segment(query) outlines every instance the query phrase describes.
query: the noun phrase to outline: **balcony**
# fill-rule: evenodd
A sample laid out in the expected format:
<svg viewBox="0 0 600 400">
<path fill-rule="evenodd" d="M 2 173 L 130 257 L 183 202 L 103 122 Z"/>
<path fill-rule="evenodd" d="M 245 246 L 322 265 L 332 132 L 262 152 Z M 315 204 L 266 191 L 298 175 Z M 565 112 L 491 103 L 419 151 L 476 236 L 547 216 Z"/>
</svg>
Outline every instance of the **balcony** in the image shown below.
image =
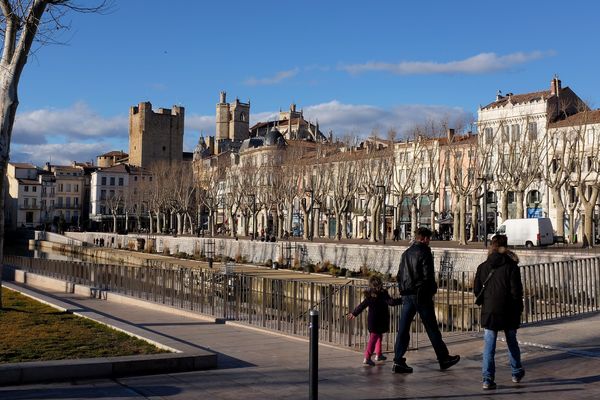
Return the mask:
<svg viewBox="0 0 600 400">
<path fill-rule="evenodd" d="M 41 210 L 41 205 L 19 205 L 19 210 Z"/>
<path fill-rule="evenodd" d="M 54 207 L 54 209 L 73 210 L 77 210 L 81 209 L 81 206 L 79 205 L 69 205 L 55 204 Z"/>
</svg>

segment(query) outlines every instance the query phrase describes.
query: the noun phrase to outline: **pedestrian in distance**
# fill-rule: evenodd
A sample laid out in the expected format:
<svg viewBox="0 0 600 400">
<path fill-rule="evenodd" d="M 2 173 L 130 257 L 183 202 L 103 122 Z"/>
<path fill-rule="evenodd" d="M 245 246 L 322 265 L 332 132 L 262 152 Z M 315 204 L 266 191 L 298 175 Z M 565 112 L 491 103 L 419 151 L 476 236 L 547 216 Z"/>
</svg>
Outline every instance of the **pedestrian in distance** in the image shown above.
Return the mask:
<svg viewBox="0 0 600 400">
<path fill-rule="evenodd" d="M 389 322 L 390 316 L 388 307 L 401 304 L 402 298 L 392 298 L 383 286 L 383 282 L 379 276 L 374 275 L 369 278 L 369 286 L 365 291 L 365 299 L 350 313 L 346 316 L 350 320 L 356 318 L 366 308 L 368 308 L 368 329 L 370 333 L 368 342 L 365 350 L 363 364 L 373 366 L 375 364 L 371 357 L 375 353 L 375 361 L 383 361 L 387 359 L 382 353 L 382 340 L 383 334 L 389 331 Z"/>
<path fill-rule="evenodd" d="M 525 371 L 522 366 L 520 350 L 517 339 L 517 330 L 520 325 L 521 316 L 523 309 L 523 290 L 517 255 L 507 248 L 507 237 L 503 235 L 495 235 L 492 239 L 487 260 L 478 266 L 474 284 L 474 293 L 477 305 L 481 305 L 481 324 L 484 329 L 484 342 L 482 368 L 483 390 L 492 390 L 496 388 L 495 377 L 495 354 L 498 331 L 503 331 L 505 336 L 508 349 L 513 383 L 519 383 L 525 375 Z"/>
<path fill-rule="evenodd" d="M 398 228 L 394 228 L 393 231 L 393 241 L 398 241 L 399 239 L 399 232 L 400 232 Z"/>
<path fill-rule="evenodd" d="M 447 347 L 442 338 L 435 314 L 433 298 L 437 291 L 437 286 L 435 279 L 433 255 L 429 246 L 432 233 L 428 228 L 419 227 L 414 234 L 414 241 L 408 249 L 402 254 L 397 277 L 398 285 L 403 301 L 402 311 L 399 318 L 398 331 L 395 344 L 395 355 L 392 369 L 393 373 L 413 373 L 413 368 L 407 365 L 404 356 L 408 348 L 410 337 L 410 328 L 416 314 L 418 313 L 433 347 L 441 370 L 446 370 L 460 361 L 460 355 L 450 355 Z"/>
</svg>

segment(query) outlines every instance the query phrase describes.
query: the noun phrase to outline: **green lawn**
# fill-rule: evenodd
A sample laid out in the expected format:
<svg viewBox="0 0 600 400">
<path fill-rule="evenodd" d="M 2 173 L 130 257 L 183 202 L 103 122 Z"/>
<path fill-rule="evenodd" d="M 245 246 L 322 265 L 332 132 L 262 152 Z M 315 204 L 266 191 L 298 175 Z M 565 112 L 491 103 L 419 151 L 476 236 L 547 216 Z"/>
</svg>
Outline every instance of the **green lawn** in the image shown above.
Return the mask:
<svg viewBox="0 0 600 400">
<path fill-rule="evenodd" d="M 0 312 L 0 363 L 102 357 L 161 353 L 167 352 L 146 342 L 87 319 L 75 316 L 55 309 L 24 296 L 19 293 L 3 288 L 2 290 L 3 308 Z"/>
</svg>

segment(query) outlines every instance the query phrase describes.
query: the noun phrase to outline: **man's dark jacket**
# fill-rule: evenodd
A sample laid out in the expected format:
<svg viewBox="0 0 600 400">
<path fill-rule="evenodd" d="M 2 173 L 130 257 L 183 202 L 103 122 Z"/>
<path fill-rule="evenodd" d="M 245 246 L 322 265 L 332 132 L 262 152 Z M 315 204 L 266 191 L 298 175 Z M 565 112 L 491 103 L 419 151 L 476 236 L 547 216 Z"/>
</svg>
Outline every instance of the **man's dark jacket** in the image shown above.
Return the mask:
<svg viewBox="0 0 600 400">
<path fill-rule="evenodd" d="M 483 301 L 481 315 L 481 325 L 485 328 L 496 331 L 518 329 L 520 325 L 521 314 L 523 310 L 523 290 L 520 272 L 518 265 L 518 259 L 515 254 L 501 247 L 498 252 L 491 253 L 485 262 L 480 265 L 477 270 L 474 285 L 474 293 L 476 297 L 483 289 L 483 284 L 491 270 L 495 271 L 489 280 L 483 293 Z"/>
<path fill-rule="evenodd" d="M 402 255 L 397 277 L 398 285 L 401 295 L 418 295 L 420 299 L 431 299 L 437 291 L 437 286 L 435 279 L 433 255 L 429 246 L 419 242 L 414 242 Z"/>
</svg>

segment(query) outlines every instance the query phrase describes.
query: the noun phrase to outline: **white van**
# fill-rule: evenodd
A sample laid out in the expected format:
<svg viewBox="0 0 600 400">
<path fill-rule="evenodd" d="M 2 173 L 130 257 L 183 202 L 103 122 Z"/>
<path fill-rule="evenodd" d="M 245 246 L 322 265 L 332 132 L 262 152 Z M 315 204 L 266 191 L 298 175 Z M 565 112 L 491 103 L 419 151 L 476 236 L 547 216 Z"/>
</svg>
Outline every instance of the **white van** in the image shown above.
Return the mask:
<svg viewBox="0 0 600 400">
<path fill-rule="evenodd" d="M 501 234 L 507 236 L 508 245 L 513 246 L 524 246 L 529 247 L 551 245 L 554 243 L 554 236 L 552 224 L 550 218 L 528 218 L 526 219 L 507 219 L 497 229 L 496 234 Z"/>
</svg>

